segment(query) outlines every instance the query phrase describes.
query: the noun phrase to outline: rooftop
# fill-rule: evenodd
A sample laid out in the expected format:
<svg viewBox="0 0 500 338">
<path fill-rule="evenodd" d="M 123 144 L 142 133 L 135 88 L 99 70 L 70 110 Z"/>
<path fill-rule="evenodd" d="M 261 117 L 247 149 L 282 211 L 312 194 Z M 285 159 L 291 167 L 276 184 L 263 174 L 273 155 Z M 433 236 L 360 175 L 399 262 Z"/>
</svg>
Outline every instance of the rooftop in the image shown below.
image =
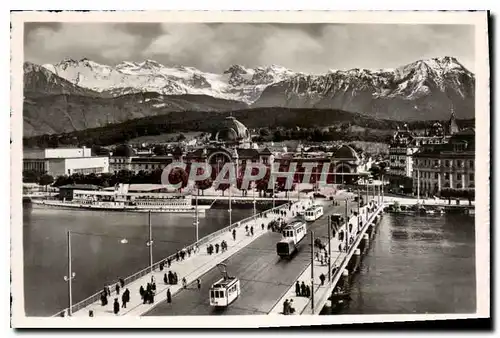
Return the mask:
<svg viewBox="0 0 500 338">
<path fill-rule="evenodd" d="M 64 189 L 83 190 L 99 190 L 102 188 L 96 185 L 86 184 L 67 184 L 69 185 L 64 185 L 59 187 L 59 189 Z"/>
</svg>

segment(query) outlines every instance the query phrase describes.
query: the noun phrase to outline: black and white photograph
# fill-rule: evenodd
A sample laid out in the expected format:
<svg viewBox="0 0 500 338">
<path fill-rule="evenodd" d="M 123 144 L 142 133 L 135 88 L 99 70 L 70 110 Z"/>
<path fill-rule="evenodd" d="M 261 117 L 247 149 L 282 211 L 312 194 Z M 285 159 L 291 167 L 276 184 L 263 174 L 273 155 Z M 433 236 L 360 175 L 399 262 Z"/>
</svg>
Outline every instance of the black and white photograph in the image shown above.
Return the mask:
<svg viewBox="0 0 500 338">
<path fill-rule="evenodd" d="M 489 143 L 489 65 L 487 12 L 136 12 L 12 12 L 11 107 L 11 205 L 11 284 L 13 325 L 19 327 L 140 327 L 149 322 L 152 327 L 255 327 L 489 317 L 490 295 Z"/>
</svg>

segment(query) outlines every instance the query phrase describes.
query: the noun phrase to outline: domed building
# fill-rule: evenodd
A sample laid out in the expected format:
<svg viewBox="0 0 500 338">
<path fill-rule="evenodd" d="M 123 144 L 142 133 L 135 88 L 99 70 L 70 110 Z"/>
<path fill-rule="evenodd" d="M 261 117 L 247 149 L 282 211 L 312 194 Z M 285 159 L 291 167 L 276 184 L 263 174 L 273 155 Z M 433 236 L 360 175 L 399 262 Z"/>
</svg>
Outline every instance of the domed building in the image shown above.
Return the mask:
<svg viewBox="0 0 500 338">
<path fill-rule="evenodd" d="M 272 160 L 272 155 L 269 149 L 259 149 L 252 146 L 251 135 L 249 131 L 245 125 L 231 116 L 227 116 L 222 122 L 220 126 L 211 135 L 209 145 L 194 150 L 186 154 L 185 159 L 188 164 L 196 162 L 201 163 L 205 162 L 212 166 L 212 177 L 215 178 L 226 163 L 235 163 L 237 172 L 241 171 L 245 167 L 246 163 L 262 163 L 269 164 Z"/>
<path fill-rule="evenodd" d="M 357 152 L 350 146 L 344 144 L 337 149 L 333 152 L 331 160 L 333 167 L 333 171 L 335 174 L 335 183 L 341 184 L 342 183 L 352 183 L 358 179 L 358 167 L 361 163 L 360 158 Z"/>
<path fill-rule="evenodd" d="M 211 139 L 213 143 L 230 147 L 235 147 L 248 149 L 251 148 L 251 136 L 246 126 L 231 116 L 227 116 L 220 128 L 212 134 Z"/>
</svg>

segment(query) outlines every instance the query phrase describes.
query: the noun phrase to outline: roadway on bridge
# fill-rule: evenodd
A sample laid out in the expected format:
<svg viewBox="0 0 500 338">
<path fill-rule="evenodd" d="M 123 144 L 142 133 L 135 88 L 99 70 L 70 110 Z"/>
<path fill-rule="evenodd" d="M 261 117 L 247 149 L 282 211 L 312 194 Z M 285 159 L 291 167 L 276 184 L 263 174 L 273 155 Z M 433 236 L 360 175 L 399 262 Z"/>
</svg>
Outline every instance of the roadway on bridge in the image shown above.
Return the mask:
<svg viewBox="0 0 500 338">
<path fill-rule="evenodd" d="M 222 310 L 216 310 L 209 305 L 209 290 L 212 284 L 221 279 L 221 274 L 218 268 L 214 268 L 201 277 L 201 289 L 197 288 L 196 283 L 190 283 L 186 289 L 180 291 L 172 297 L 172 303 L 163 302 L 144 315 L 149 316 L 189 315 L 240 315 L 267 314 L 283 296 L 301 274 L 310 262 L 311 251 L 310 246 L 310 232 L 301 242 L 299 251 L 291 260 L 281 259 L 276 253 L 276 243 L 282 238 L 280 233 L 268 232 L 257 239 L 225 261 L 228 273 L 239 278 L 241 285 L 241 294 L 230 306 Z M 323 216 L 317 221 L 309 225 L 308 229 L 315 231 L 315 237 L 320 237 L 323 242 L 327 242 L 328 231 L 327 226 L 327 217 Z M 342 202 L 340 206 L 329 206 L 325 208 L 325 214 L 345 213 L 345 206 Z M 357 203 L 350 203 L 348 207 L 349 215 L 352 207 L 357 208 Z M 332 248 L 333 252 L 338 248 Z"/>
</svg>

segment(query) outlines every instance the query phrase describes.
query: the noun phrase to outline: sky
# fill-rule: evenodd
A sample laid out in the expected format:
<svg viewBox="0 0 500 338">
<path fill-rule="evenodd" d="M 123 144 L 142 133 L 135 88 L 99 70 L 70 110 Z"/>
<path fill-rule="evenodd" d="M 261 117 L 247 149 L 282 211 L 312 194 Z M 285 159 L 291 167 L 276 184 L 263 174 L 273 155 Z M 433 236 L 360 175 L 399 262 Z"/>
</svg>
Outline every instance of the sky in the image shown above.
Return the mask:
<svg viewBox="0 0 500 338">
<path fill-rule="evenodd" d="M 467 68 L 474 73 L 474 27 L 466 25 L 384 24 L 284 24 L 262 23 L 114 23 L 45 23 L 25 23 L 24 42 L 25 60 L 39 64 L 57 63 L 66 58 L 78 60 L 85 58 L 111 66 L 126 61 L 140 62 L 150 58 L 167 66 L 181 65 L 195 67 L 203 71 L 221 73 L 235 63 L 249 67 L 280 65 L 295 71 L 316 74 L 326 73 L 330 69 L 366 68 L 370 69 L 395 68 L 422 59 L 445 56 L 454 56 Z"/>
</svg>

